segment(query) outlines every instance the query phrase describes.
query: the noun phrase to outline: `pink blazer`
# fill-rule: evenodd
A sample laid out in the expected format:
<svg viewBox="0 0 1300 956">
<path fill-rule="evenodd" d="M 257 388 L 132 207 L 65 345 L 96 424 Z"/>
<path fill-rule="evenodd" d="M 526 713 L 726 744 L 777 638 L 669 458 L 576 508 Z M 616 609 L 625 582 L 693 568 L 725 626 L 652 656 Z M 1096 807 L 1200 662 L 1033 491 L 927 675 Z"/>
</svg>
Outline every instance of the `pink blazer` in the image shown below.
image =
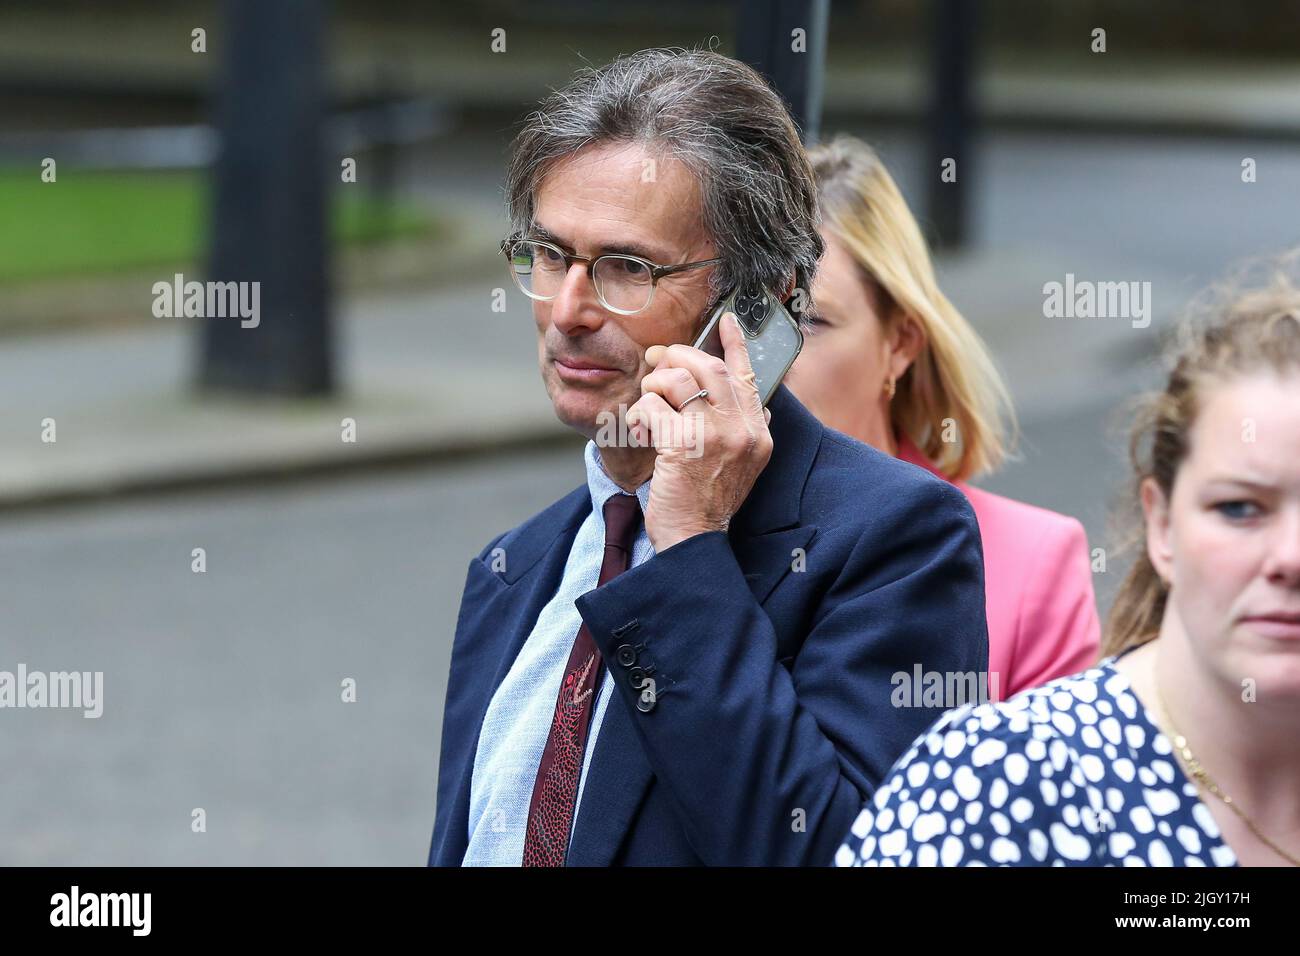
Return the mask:
<svg viewBox="0 0 1300 956">
<path fill-rule="evenodd" d="M 1100 626 L 1092 584 L 1090 557 L 1084 529 L 1077 519 L 987 492 L 955 481 L 971 502 L 982 537 L 986 584 L 986 608 L 989 642 L 989 682 L 991 699 L 1005 699 L 1022 690 L 1089 667 L 1099 658 Z M 944 477 L 906 435 L 897 435 L 900 458 Z"/>
</svg>

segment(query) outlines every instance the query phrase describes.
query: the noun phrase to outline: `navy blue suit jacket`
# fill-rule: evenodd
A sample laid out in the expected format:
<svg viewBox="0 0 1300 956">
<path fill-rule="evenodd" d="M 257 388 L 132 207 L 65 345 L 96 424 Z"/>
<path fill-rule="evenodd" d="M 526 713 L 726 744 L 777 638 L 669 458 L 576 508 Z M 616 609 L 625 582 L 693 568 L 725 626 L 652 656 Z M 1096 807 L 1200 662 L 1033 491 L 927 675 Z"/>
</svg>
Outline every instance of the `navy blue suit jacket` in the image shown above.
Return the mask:
<svg viewBox="0 0 1300 956">
<path fill-rule="evenodd" d="M 680 542 L 575 601 L 617 684 L 595 744 L 567 864 L 827 865 L 859 811 L 892 764 L 941 711 L 890 703 L 896 673 L 986 671 L 987 648 L 981 547 L 974 513 L 962 492 L 938 477 L 822 426 L 783 385 L 770 401 L 773 455 L 726 532 L 703 533 Z M 487 706 L 559 583 L 577 529 L 592 509 L 585 484 L 523 524 L 493 540 L 470 564 L 455 635 L 445 710 L 430 865 L 460 865 L 467 846 L 470 782 L 479 733 Z M 638 693 L 614 654 L 624 643 L 636 647 L 638 667 L 653 665 L 658 697 L 651 711 L 637 709 Z M 505 548 L 507 571 L 491 570 L 491 551 Z"/>
</svg>

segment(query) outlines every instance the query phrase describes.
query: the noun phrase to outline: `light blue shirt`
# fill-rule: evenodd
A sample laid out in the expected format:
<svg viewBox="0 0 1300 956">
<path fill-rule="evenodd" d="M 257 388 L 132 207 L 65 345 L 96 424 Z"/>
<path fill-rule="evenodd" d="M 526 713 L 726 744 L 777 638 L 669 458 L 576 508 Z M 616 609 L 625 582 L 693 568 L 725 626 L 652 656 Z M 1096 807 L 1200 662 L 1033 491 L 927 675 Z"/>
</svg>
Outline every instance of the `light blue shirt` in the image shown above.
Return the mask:
<svg viewBox="0 0 1300 956">
<path fill-rule="evenodd" d="M 557 591 L 538 616 L 534 628 L 488 706 L 481 729 L 472 771 L 465 866 L 521 865 L 529 806 L 568 658 L 583 621 L 574 600 L 597 587 L 604 554 L 604 503 L 614 494 L 625 493 L 604 471 L 595 442 L 589 440 L 584 452 L 587 480 L 593 508 L 577 532 Z M 575 808 L 575 831 L 586 778 L 599 732 L 615 683 L 607 667 L 590 723 Z M 655 554 L 642 523 L 633 546 L 631 568 L 641 564 Z M 648 501 L 651 482 L 647 480 L 636 491 L 644 514 Z"/>
</svg>

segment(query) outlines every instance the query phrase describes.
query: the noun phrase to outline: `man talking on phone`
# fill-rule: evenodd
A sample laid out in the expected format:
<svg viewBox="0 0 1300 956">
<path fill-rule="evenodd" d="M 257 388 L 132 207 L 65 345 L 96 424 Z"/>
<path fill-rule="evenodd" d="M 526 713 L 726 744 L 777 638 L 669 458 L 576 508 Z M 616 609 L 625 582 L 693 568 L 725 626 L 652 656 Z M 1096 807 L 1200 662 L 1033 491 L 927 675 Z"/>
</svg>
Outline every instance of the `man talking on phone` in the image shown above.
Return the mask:
<svg viewBox="0 0 1300 956">
<path fill-rule="evenodd" d="M 512 229 L 501 248 L 520 288 L 531 300 L 542 378 L 559 420 L 586 436 L 585 484 L 514 529 L 498 535 L 470 562 L 453 647 L 444 716 L 431 865 L 826 865 L 886 770 L 943 709 L 890 703 L 899 673 L 983 674 L 987 661 L 982 561 L 976 521 L 963 493 L 926 472 L 824 427 L 781 385 L 764 408 L 743 332 L 729 315 L 720 321 L 721 359 L 690 345 L 733 289 L 765 288 L 786 302 L 807 294 L 821 251 L 813 176 L 781 98 L 747 65 L 709 51 L 646 50 L 579 73 L 528 116 L 511 147 L 506 185 Z"/>
</svg>

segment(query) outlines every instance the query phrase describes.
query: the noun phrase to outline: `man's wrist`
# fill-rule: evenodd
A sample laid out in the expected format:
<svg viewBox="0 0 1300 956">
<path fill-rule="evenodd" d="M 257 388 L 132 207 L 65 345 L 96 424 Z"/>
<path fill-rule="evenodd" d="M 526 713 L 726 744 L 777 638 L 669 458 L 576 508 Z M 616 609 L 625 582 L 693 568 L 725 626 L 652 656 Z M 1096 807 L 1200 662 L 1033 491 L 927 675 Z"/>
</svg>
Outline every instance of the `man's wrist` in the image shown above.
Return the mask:
<svg viewBox="0 0 1300 956">
<path fill-rule="evenodd" d="M 698 535 L 718 531 L 725 533 L 730 519 L 720 525 L 716 524 L 710 525 L 702 522 L 674 528 L 667 532 L 659 535 L 651 536 L 651 544 L 656 554 L 661 553 L 672 547 Z"/>
</svg>

